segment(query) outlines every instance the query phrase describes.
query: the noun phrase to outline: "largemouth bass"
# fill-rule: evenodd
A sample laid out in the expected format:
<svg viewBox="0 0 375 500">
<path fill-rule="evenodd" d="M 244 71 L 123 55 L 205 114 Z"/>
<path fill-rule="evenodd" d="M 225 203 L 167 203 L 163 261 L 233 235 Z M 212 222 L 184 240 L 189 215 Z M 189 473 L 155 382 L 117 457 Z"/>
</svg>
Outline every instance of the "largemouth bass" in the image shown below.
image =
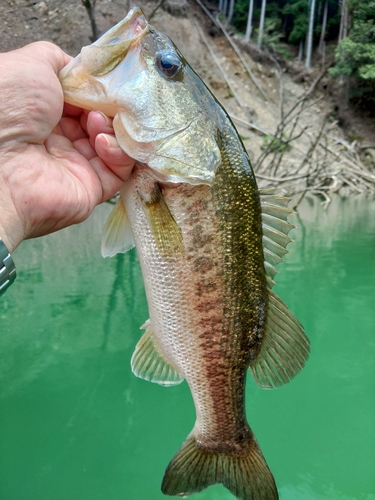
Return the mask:
<svg viewBox="0 0 375 500">
<path fill-rule="evenodd" d="M 196 410 L 196 421 L 193 429 L 166 469 L 161 489 L 165 494 L 184 496 L 201 490 L 212 484 L 221 483 L 240 500 L 274 500 L 278 498 L 276 484 L 245 416 L 245 379 L 249 367 L 258 385 L 270 388 L 286 383 L 300 371 L 308 357 L 309 343 L 300 323 L 272 290 L 275 267 L 282 260 L 289 242 L 288 200 L 270 193 L 259 193 L 247 153 L 228 115 L 170 40 L 149 24 L 140 9 L 134 8 L 127 17 L 93 44 L 87 47 L 61 71 L 60 78 L 67 102 L 92 110 L 100 110 L 113 118 L 114 129 L 119 144 L 137 163 L 105 228 L 102 250 L 103 256 L 111 256 L 136 246 L 146 289 L 150 318 L 143 327 L 145 331 L 136 347 L 131 361 L 133 372 L 139 377 L 165 386 L 177 384 L 185 379 L 190 387 Z"/>
</svg>

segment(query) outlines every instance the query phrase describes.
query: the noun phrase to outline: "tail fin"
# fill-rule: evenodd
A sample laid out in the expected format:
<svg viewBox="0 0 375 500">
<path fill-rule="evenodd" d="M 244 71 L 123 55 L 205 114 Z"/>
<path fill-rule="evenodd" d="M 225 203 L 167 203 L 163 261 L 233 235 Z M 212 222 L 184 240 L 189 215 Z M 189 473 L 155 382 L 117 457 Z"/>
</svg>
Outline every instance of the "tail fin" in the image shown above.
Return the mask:
<svg viewBox="0 0 375 500">
<path fill-rule="evenodd" d="M 229 455 L 221 452 L 211 452 L 200 447 L 194 437 L 190 435 L 167 467 L 162 484 L 162 492 L 167 495 L 185 496 L 200 491 L 213 484 L 222 483 L 239 500 L 278 500 L 278 495 L 274 479 L 267 465 L 254 436 L 249 444 L 248 454 L 240 456 Z"/>
</svg>

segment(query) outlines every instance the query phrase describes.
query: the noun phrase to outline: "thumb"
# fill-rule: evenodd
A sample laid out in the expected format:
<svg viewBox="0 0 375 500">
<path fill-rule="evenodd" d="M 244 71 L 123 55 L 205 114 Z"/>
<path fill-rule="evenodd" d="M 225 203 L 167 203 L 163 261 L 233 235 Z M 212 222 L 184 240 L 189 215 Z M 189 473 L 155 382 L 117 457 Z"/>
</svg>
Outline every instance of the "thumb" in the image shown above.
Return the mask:
<svg viewBox="0 0 375 500">
<path fill-rule="evenodd" d="M 72 58 L 56 45 L 50 42 L 42 41 L 29 44 L 21 48 L 16 50 L 15 52 L 22 52 L 23 55 L 36 59 L 40 62 L 49 64 L 57 75 L 59 72 Z"/>
</svg>

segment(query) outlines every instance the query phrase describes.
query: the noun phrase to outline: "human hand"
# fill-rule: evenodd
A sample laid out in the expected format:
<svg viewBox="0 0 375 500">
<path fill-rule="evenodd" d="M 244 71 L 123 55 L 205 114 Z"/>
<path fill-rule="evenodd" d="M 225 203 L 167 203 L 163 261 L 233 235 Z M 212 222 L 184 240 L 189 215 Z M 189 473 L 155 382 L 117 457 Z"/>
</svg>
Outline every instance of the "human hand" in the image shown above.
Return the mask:
<svg viewBox="0 0 375 500">
<path fill-rule="evenodd" d="M 97 112 L 87 113 L 80 109 L 63 103 L 63 94 L 57 74 L 71 60 L 59 47 L 47 42 L 37 42 L 0 56 L 0 236 L 11 253 L 23 239 L 41 236 L 84 220 L 89 216 L 96 205 L 108 199 L 116 193 L 130 174 L 134 163 L 119 147 L 113 134 L 112 120 Z"/>
</svg>

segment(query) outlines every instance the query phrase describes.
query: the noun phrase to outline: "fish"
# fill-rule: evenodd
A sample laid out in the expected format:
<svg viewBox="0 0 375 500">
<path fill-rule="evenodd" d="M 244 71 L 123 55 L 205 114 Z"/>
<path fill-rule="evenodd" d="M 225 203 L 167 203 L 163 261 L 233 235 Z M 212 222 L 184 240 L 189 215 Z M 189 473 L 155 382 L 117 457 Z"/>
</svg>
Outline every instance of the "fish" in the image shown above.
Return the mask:
<svg viewBox="0 0 375 500">
<path fill-rule="evenodd" d="M 247 419 L 245 404 L 245 387 L 248 370 L 263 388 L 274 388 L 290 381 L 303 367 L 309 355 L 309 341 L 300 322 L 273 290 L 276 268 L 287 252 L 290 231 L 288 199 L 269 191 L 260 191 L 246 150 L 229 116 L 170 39 L 152 26 L 138 7 L 134 7 L 124 19 L 91 45 L 82 48 L 81 52 L 59 74 L 66 102 L 90 110 L 99 110 L 113 118 L 114 132 L 120 147 L 136 160 L 136 165 L 120 192 L 120 197 L 104 228 L 102 254 L 107 257 L 136 247 L 144 281 L 150 317 L 141 327 L 144 331 L 131 358 L 132 373 L 141 378 L 164 386 L 173 386 L 187 380 L 197 413 L 194 427 L 166 468 L 161 488 L 165 495 L 188 496 L 214 484 L 222 484 L 239 500 L 277 500 L 278 493 L 275 481 Z"/>
</svg>

